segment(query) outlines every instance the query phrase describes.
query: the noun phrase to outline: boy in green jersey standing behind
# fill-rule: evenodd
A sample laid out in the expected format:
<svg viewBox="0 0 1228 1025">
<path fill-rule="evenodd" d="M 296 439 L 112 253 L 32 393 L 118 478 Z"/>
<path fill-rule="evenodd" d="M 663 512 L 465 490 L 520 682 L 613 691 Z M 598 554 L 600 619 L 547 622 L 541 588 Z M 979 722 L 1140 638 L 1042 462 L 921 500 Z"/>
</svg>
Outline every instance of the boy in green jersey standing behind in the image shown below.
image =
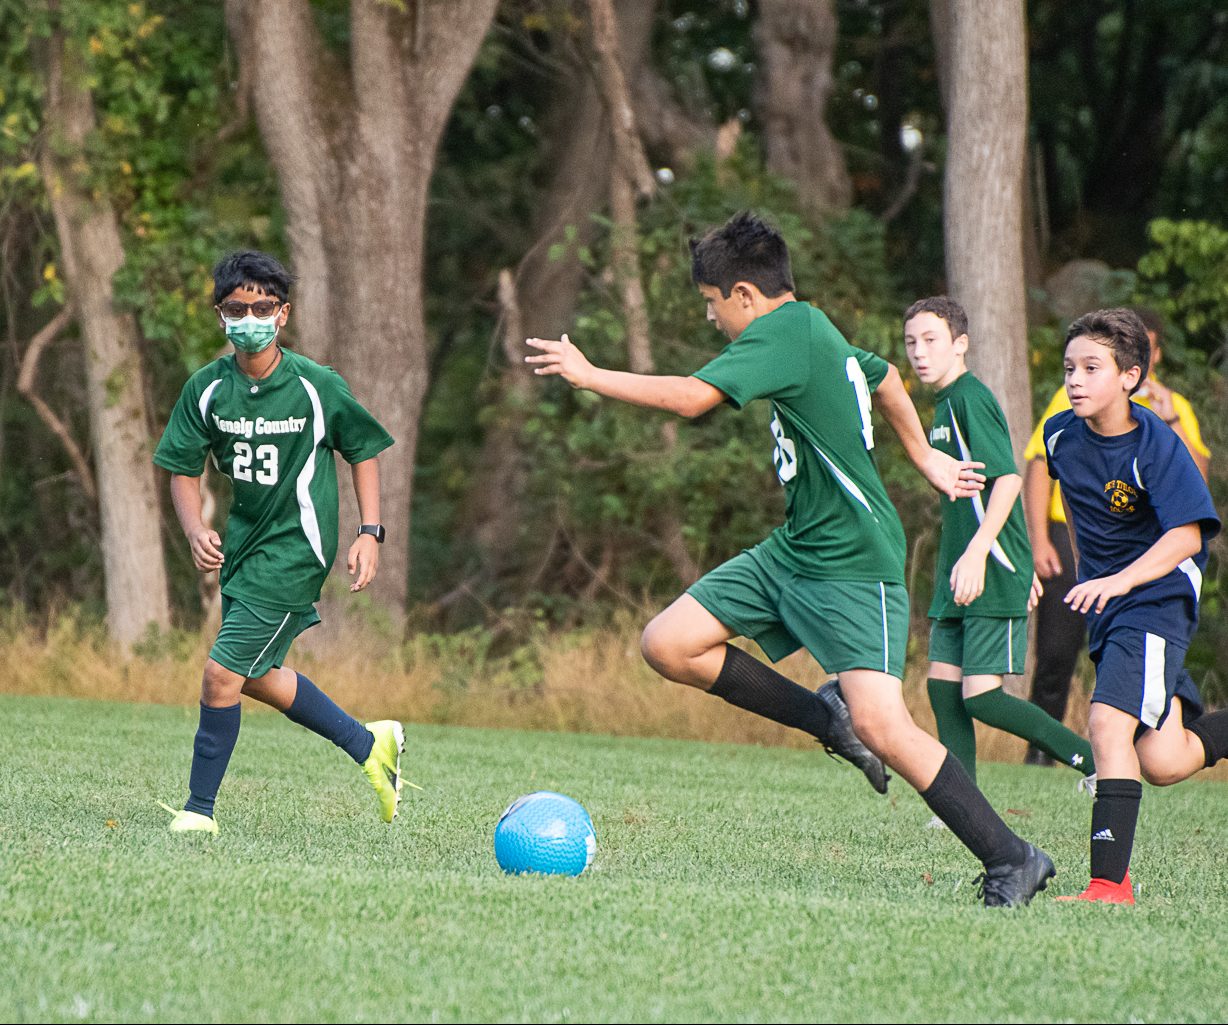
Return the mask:
<svg viewBox="0 0 1228 1025">
<path fill-rule="evenodd" d="M 221 629 L 206 662 L 186 807 L 175 812 L 170 831 L 218 833 L 213 804 L 239 733 L 241 693 L 256 698 L 341 747 L 361 767 L 377 792 L 382 820 L 394 819 L 401 789 L 400 758 L 404 743 L 401 724 L 389 720 L 364 726 L 340 709 L 306 677 L 282 665 L 295 636 L 320 621 L 314 606 L 337 550 L 338 499 L 334 451 L 350 463 L 362 524 L 347 556 L 353 591 L 363 590 L 375 577 L 384 530 L 380 524 L 378 455 L 394 441 L 357 401 L 339 374 L 275 343 L 289 316 L 290 275 L 280 263 L 263 253 L 239 252 L 224 258 L 214 270 L 216 308 L 220 325 L 236 350 L 195 372 L 185 385 L 155 452 L 154 462 L 171 473 L 171 497 L 198 571 L 220 570 L 223 613 Z M 232 481 L 233 495 L 224 541 L 202 521 L 201 476 L 207 456 Z"/>
<path fill-rule="evenodd" d="M 975 781 L 976 747 L 973 719 L 1028 740 L 1055 759 L 1090 777 L 1095 774 L 1090 744 L 1032 704 L 1002 690 L 1003 675 L 1023 673 L 1027 643 L 1027 614 L 1034 603 L 1033 588 L 1039 593 L 1019 495 L 1023 483 L 1015 464 L 1006 418 L 992 392 L 967 369 L 964 358 L 969 344 L 966 313 L 955 300 L 941 296 L 918 300 L 904 314 L 905 350 L 921 382 L 937 389 L 930 444 L 958 459 L 984 462 L 987 502 L 981 494 L 942 504 L 942 527 L 929 615 L 931 622 L 928 689 L 941 741 L 957 758 Z"/>
<path fill-rule="evenodd" d="M 809 733 L 830 749 L 858 765 L 880 793 L 887 789 L 883 761 L 902 775 L 985 866 L 983 893 L 986 906 L 1026 904 L 1055 872 L 1048 855 L 1017 837 L 996 814 L 956 759 L 912 721 L 901 692 L 908 624 L 908 601 L 904 586 L 905 535 L 873 461 L 871 392 L 917 469 L 940 491 L 954 497 L 977 489 L 975 469 L 931 447 L 895 367 L 849 344 L 821 311 L 796 299 L 787 248 L 778 231 L 746 212 L 692 243 L 692 277 L 707 305 L 707 318 L 731 340 L 720 354 L 690 377 L 642 375 L 594 367 L 571 341 L 529 339 L 537 374 L 562 376 L 573 388 L 694 418 L 726 401 L 737 410 L 759 397 L 771 400 L 774 463 L 786 496 L 786 521 L 762 543 L 709 572 L 647 626 L 641 641 L 644 658 L 665 678 L 705 690 L 743 709 Z M 738 636 L 750 637 L 775 662 L 803 646 L 837 679 L 814 694 L 728 642 Z"/>
</svg>

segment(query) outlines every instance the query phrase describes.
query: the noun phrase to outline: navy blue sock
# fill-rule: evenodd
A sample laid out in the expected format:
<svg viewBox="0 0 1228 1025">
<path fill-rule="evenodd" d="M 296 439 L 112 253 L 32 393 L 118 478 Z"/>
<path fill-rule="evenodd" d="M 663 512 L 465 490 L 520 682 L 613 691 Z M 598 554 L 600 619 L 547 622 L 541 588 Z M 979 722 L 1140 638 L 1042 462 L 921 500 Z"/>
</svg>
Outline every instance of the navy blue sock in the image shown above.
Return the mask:
<svg viewBox="0 0 1228 1025">
<path fill-rule="evenodd" d="M 297 689 L 295 698 L 291 706 L 285 713 L 290 720 L 330 740 L 349 755 L 355 762 L 361 764 L 369 757 L 375 737 L 364 726 L 340 708 L 308 678 L 301 674 L 297 674 Z"/>
<path fill-rule="evenodd" d="M 201 704 L 199 726 L 195 738 L 189 785 L 190 795 L 185 805 L 186 809 L 212 818 L 216 796 L 238 737 L 241 715 L 241 704 L 217 709 Z"/>
</svg>

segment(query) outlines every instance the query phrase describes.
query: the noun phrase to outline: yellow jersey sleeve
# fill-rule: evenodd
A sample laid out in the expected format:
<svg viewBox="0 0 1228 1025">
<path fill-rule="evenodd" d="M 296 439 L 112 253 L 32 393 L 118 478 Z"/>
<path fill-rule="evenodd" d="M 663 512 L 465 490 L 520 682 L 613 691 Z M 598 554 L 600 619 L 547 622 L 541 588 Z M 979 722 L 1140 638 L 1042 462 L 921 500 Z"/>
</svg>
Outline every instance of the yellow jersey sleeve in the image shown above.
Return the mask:
<svg viewBox="0 0 1228 1025">
<path fill-rule="evenodd" d="M 1191 405 L 1186 398 L 1178 393 L 1172 392 L 1174 409 L 1185 436 L 1189 440 L 1189 444 L 1203 457 L 1209 458 L 1211 454 L 1201 435 L 1199 423 Z"/>
<path fill-rule="evenodd" d="M 1071 408 L 1065 389 L 1061 387 L 1057 391 L 1038 420 L 1033 433 L 1024 451 L 1024 462 L 1046 457 L 1043 438 L 1043 425 L 1051 417 L 1058 413 Z"/>
</svg>

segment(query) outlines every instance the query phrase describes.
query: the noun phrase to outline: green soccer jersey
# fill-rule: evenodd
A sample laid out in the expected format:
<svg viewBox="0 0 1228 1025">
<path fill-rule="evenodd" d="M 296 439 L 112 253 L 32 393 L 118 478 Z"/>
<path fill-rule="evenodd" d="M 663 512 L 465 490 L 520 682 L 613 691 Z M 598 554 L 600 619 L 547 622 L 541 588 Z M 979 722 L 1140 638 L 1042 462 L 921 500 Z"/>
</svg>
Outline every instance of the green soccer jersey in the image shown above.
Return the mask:
<svg viewBox="0 0 1228 1025">
<path fill-rule="evenodd" d="M 933 599 L 929 611 L 930 618 L 958 618 L 966 616 L 1013 617 L 1026 616 L 1033 572 L 1032 555 L 1025 524 L 1021 501 L 1018 497 L 986 560 L 984 593 L 969 606 L 955 605 L 950 585 L 951 570 L 984 520 L 985 505 L 994 482 L 1001 476 L 1017 473 L 1008 427 L 1002 409 L 990 390 L 969 371 L 936 394 L 934 421 L 929 435 L 931 445 L 957 459 L 984 462 L 987 480 L 985 491 L 971 498 L 941 502 L 942 520 Z"/>
<path fill-rule="evenodd" d="M 871 394 L 885 377 L 889 365 L 878 356 L 851 346 L 823 313 L 805 302 L 792 301 L 755 320 L 714 359 L 693 375 L 721 390 L 736 409 L 757 398 L 770 399 L 775 467 L 786 492 L 786 520 L 763 544 L 787 568 L 807 578 L 874 581 L 904 584 L 905 539 L 902 525 L 881 481 L 872 453 Z"/>
<path fill-rule="evenodd" d="M 300 612 L 316 602 L 338 547 L 338 496 L 334 451 L 352 464 L 372 458 L 394 442 L 384 429 L 356 400 L 339 373 L 285 349 L 279 364 L 269 377 L 256 383 L 239 370 L 233 354 L 220 358 L 193 374 L 183 389 L 153 457 L 156 464 L 173 473 L 196 477 L 202 473 L 207 453 L 233 484 L 233 498 L 225 533 L 221 589 L 226 596 L 277 609 Z"/>
</svg>

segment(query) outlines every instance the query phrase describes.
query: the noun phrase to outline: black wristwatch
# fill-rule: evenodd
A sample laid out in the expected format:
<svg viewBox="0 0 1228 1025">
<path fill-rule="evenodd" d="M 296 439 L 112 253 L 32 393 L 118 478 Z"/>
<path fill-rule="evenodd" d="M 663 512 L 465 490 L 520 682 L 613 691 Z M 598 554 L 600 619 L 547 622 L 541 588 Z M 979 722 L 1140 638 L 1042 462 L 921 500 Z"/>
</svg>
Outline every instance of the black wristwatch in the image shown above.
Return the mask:
<svg viewBox="0 0 1228 1025">
<path fill-rule="evenodd" d="M 386 533 L 384 526 L 380 524 L 364 524 L 359 527 L 357 536 L 372 535 L 379 544 L 384 544 Z"/>
</svg>

